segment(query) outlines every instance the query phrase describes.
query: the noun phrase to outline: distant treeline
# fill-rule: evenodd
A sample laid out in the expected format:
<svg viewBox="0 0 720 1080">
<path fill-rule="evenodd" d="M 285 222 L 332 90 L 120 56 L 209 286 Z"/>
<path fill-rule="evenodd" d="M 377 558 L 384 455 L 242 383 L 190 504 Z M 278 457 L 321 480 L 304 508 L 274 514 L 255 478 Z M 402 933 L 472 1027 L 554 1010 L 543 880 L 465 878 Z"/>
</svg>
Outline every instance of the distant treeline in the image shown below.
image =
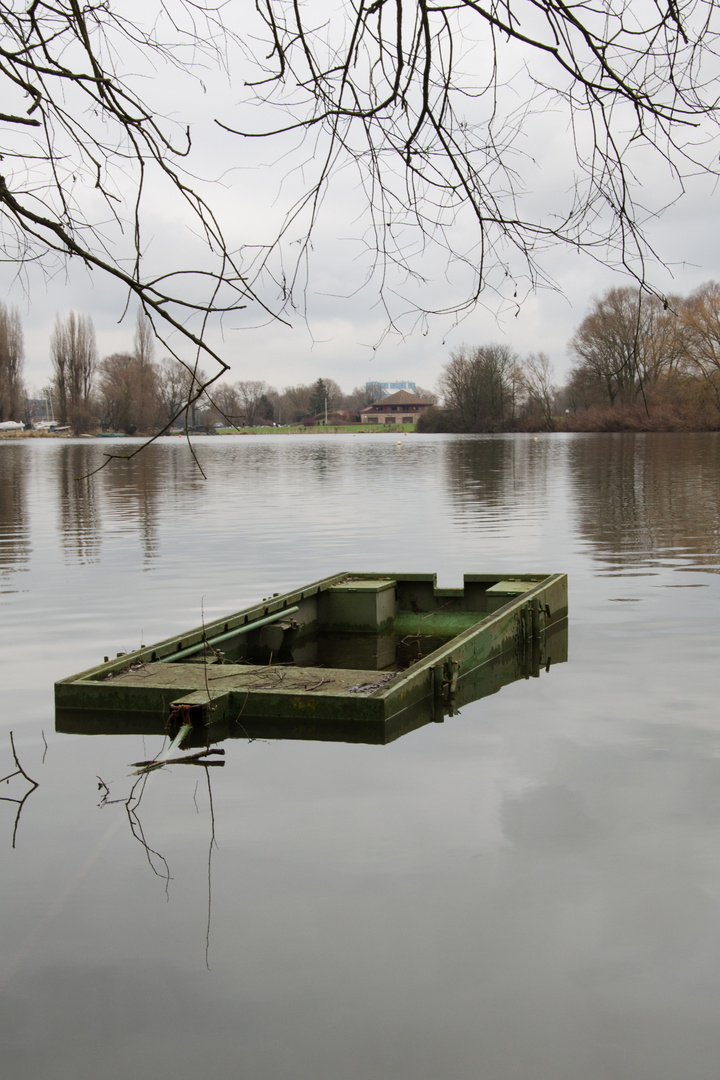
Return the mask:
<svg viewBox="0 0 720 1080">
<path fill-rule="evenodd" d="M 419 417 L 418 430 L 443 432 L 649 430 L 720 430 L 720 284 L 708 282 L 688 297 L 661 298 L 629 288 L 613 288 L 595 300 L 568 345 L 574 363 L 565 385 L 556 384 L 551 359 L 541 351 L 522 358 L 506 345 L 463 346 L 451 353 L 438 382 L 438 393 L 416 387 L 419 397 L 437 403 Z M 311 423 L 326 419 L 335 425 L 358 422 L 361 410 L 378 398 L 379 388 L 357 387 L 347 395 L 331 377 L 278 390 L 261 380 L 218 381 L 205 393 L 203 371 L 169 357 L 155 361 L 155 338 L 147 316 L 138 314 L 132 348 L 98 360 L 92 319 L 72 313 L 56 320 L 50 344 L 54 375 L 38 403 L 29 402 L 23 382 L 23 333 L 19 313 L 0 304 L 0 419 L 26 422 L 49 416 L 78 434 L 101 429 L 143 434 L 157 432 L 169 425 L 205 427 Z"/>
<path fill-rule="evenodd" d="M 596 300 L 568 345 L 574 363 L 566 385 L 554 383 L 552 363 L 542 352 L 521 358 L 505 345 L 465 346 L 453 352 L 438 382 L 443 405 L 424 413 L 418 426 L 420 430 L 470 432 L 524 430 L 604 431 L 619 430 L 716 430 L 720 428 L 720 284 L 708 282 L 687 298 L 675 296 L 664 299 L 629 288 L 613 288 Z"/>
<path fill-rule="evenodd" d="M 172 424 L 182 428 L 249 427 L 272 424 L 313 423 L 326 418 L 336 423 L 351 423 L 360 420 L 360 410 L 373 403 L 382 392 L 377 388 L 358 387 L 346 395 L 331 377 L 278 390 L 261 380 L 217 381 L 205 392 L 206 377 L 203 370 L 170 357 L 154 359 L 156 341 L 149 318 L 139 312 L 131 349 L 98 359 L 94 326 L 90 317 L 73 313 L 56 320 L 50 343 L 54 377 L 38 398 L 29 399 L 23 383 L 23 334 L 19 314 L 0 305 L 0 419 L 23 420 L 29 427 L 33 421 L 51 419 L 79 434 L 100 430 L 152 435 Z M 427 400 L 436 401 L 433 392 L 417 389 L 418 394 Z"/>
</svg>

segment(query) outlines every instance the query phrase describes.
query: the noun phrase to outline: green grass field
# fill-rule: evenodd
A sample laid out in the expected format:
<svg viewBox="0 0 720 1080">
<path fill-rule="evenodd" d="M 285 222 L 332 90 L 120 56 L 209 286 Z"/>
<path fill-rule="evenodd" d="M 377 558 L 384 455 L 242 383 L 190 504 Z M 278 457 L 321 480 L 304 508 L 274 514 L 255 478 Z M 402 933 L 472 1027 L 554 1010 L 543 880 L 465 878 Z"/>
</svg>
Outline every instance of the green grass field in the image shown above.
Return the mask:
<svg viewBox="0 0 720 1080">
<path fill-rule="evenodd" d="M 340 434 L 395 433 L 414 432 L 415 424 L 395 425 L 354 424 L 354 425 L 303 426 L 299 425 L 292 425 L 277 427 L 220 428 L 216 430 L 218 434 L 254 435 L 316 434 Z"/>
</svg>

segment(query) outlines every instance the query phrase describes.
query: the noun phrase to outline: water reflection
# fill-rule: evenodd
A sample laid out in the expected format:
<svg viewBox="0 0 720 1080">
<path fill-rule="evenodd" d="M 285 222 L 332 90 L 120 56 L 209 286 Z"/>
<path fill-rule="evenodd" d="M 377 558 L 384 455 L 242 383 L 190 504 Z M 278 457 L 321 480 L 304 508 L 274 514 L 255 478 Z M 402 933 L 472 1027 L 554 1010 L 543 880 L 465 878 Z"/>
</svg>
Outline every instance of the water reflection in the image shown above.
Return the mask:
<svg viewBox="0 0 720 1080">
<path fill-rule="evenodd" d="M 1 796 L 0 801 L 12 803 L 17 805 L 17 809 L 12 832 L 12 847 L 15 848 L 18 828 L 23 807 L 30 796 L 39 786 L 38 782 L 31 778 L 25 770 L 18 757 L 12 730 L 9 735 L 11 749 L 15 767 L 13 771 L 0 778 L 0 784 L 6 785 L 6 791 L 9 787 L 11 781 L 20 776 L 24 782 L 24 795 L 16 794 L 13 787 L 13 794 Z"/>
<path fill-rule="evenodd" d="M 602 561 L 611 573 L 652 572 L 653 567 L 672 566 L 720 571 L 720 437 L 715 433 L 650 435 L 624 433 L 580 438 L 569 443 L 568 459 L 581 535 L 590 542 L 594 556 Z"/>
<path fill-rule="evenodd" d="M 106 446 L 98 442 L 4 443 L 0 457 L 0 588 L 11 592 L 10 572 L 28 569 L 31 557 L 28 488 L 43 492 L 38 504 L 46 533 L 58 532 L 57 544 L 67 565 L 99 563 L 102 548 L 111 542 L 139 541 L 146 568 L 177 541 L 230 546 L 234 535 L 246 544 L 277 546 L 273 529 L 291 528 L 326 545 L 342 535 L 360 553 L 364 539 L 387 514 L 409 522 L 420 498 L 427 509 L 426 528 L 440 534 L 447 513 L 463 532 L 482 527 L 486 536 L 507 537 L 531 521 L 534 531 L 566 497 L 568 480 L 581 535 L 609 570 L 677 564 L 717 569 L 720 550 L 720 435 L 625 435 L 442 438 L 379 442 L 364 438 L 202 440 L 196 445 L 208 479 L 197 469 L 182 440 L 164 440 L 130 461 L 114 461 L 107 469 L 89 476 L 105 459 Z M 355 493 L 373 484 L 372 507 L 362 513 Z M 203 518 L 203 513 L 220 499 L 228 515 Z M 408 531 L 403 538 L 409 552 L 418 540 Z M 318 499 L 323 500 L 323 520 L 317 518 Z"/>
<path fill-rule="evenodd" d="M 100 506 L 95 496 L 95 479 L 88 475 L 88 455 L 83 445 L 68 445 L 63 453 L 55 455 L 60 544 L 67 561 L 75 560 L 81 564 L 98 561 L 101 547 L 101 532 L 103 524 Z"/>
<path fill-rule="evenodd" d="M 173 490 L 177 484 L 177 470 L 172 468 L 167 476 L 166 469 L 176 455 L 168 455 L 152 453 L 141 454 L 136 458 L 126 462 L 114 462 L 100 474 L 103 498 L 114 517 L 114 525 L 123 529 L 126 521 L 132 529 L 137 531 L 146 564 L 151 562 L 158 554 L 158 525 L 159 503 L 167 489 Z"/>
<path fill-rule="evenodd" d="M 565 450 L 562 441 L 519 436 L 515 437 L 480 437 L 451 441 L 446 445 L 445 462 L 449 490 L 456 516 L 474 528 L 481 513 L 484 528 L 497 531 L 507 530 L 509 520 L 516 522 L 532 515 L 536 520 L 538 511 L 544 516 L 543 504 L 547 501 L 552 472 L 550 467 Z"/>
<path fill-rule="evenodd" d="M 158 557 L 158 519 L 162 502 L 175 495 L 185 496 L 201 487 L 204 481 L 200 473 L 189 466 L 185 456 L 152 448 L 132 460 L 114 462 L 98 473 L 94 471 L 105 461 L 104 448 L 97 443 L 68 441 L 57 445 L 16 445 L 0 457 L 0 513 L 4 528 L 0 544 L 0 572 L 20 569 L 29 559 L 30 548 L 27 537 L 29 530 L 26 490 L 31 483 L 47 490 L 43 511 L 46 527 L 50 530 L 50 510 L 56 509 L 58 543 L 67 564 L 87 564 L 99 561 L 103 544 L 113 535 L 132 533 L 138 537 L 146 564 Z"/>
<path fill-rule="evenodd" d="M 114 461 L 106 468 L 87 479 L 82 478 L 100 464 L 99 451 L 94 447 L 78 446 L 73 448 L 76 452 L 69 474 L 74 480 L 77 500 L 87 489 L 93 510 L 78 529 L 72 529 L 68 542 L 73 547 L 76 557 L 81 561 L 85 543 L 99 541 L 100 513 L 104 515 L 105 533 L 110 534 L 129 531 L 135 533 L 139 539 L 145 562 L 150 563 L 158 554 L 158 519 L 161 503 L 168 493 L 177 490 L 179 480 L 177 454 L 158 452 L 154 447 L 127 461 Z M 186 471 L 183 467 L 180 473 L 184 481 Z"/>
<path fill-rule="evenodd" d="M 11 444 L 3 443 L 0 449 L 0 566 L 0 592 L 14 592 L 18 590 L 10 587 L 10 573 L 25 568 L 30 560 L 31 546 L 29 534 L 27 495 L 29 457 L 21 443 L 15 442 Z"/>
<path fill-rule="evenodd" d="M 129 1075 L 247 1077 L 436 1079 L 549 1080 L 708 1080 L 718 1069 L 720 988 L 718 819 L 717 628 L 720 574 L 674 574 L 675 566 L 718 567 L 716 437 L 635 437 L 635 463 L 614 458 L 613 436 L 478 439 L 357 437 L 327 441 L 322 478 L 313 465 L 317 439 L 209 440 L 200 447 L 209 480 L 196 475 L 179 438 L 161 446 L 147 467 L 148 502 L 134 492 L 131 471 L 95 478 L 87 530 L 102 524 L 98 561 L 82 565 L 59 545 L 58 460 L 73 444 L 0 445 L 0 471 L 25 454 L 15 505 L 0 484 L 4 523 L 15 522 L 0 570 L 31 591 L 1 598 L 4 670 L 1 775 L 14 770 L 7 731 L 14 726 L 19 759 L 40 786 L 25 803 L 13 852 L 10 842 L 17 805 L 1 804 L 0 1036 L 5 1073 L 15 1080 L 123 1080 Z M 201 601 L 218 616 L 269 593 L 346 568 L 436 569 L 449 586 L 467 570 L 510 566 L 567 570 L 572 592 L 573 662 L 462 708 L 459 715 L 379 746 L 291 739 L 226 739 L 227 766 L 211 773 L 218 846 L 213 855 L 209 789 L 198 767 L 163 767 L 148 781 L 138 815 L 148 842 L 169 864 L 171 907 L 130 830 L 124 805 L 99 809 L 98 774 L 117 798 L 130 792 L 129 762 L 152 757 L 163 735 L 82 737 L 48 732 L 53 680 L 109 653 L 199 622 Z M 624 547 L 635 579 L 626 594 L 606 578 Z M 145 567 L 137 514 L 148 514 L 160 552 Z M 210 854 L 214 887 L 211 973 L 204 971 Z M 24 796 L 27 782 L 16 776 L 4 794 Z M 47 763 L 41 766 L 43 726 L 49 737 Z M 614 468 L 626 495 L 612 493 Z"/>
</svg>

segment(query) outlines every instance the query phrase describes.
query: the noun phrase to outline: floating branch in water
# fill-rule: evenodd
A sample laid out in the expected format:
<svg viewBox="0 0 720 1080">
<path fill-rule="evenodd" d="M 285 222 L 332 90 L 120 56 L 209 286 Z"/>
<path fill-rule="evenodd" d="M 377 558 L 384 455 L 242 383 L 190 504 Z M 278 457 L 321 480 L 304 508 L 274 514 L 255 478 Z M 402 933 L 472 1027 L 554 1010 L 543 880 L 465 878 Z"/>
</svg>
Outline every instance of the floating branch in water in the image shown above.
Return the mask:
<svg viewBox="0 0 720 1080">
<path fill-rule="evenodd" d="M 138 775 L 155 770 L 169 764 L 203 764 L 208 766 L 215 765 L 224 765 L 224 762 L 211 762 L 203 760 L 211 755 L 219 755 L 224 756 L 224 749 L 207 747 L 194 753 L 178 756 L 177 751 L 181 750 L 181 745 L 190 732 L 193 726 L 189 723 L 185 723 L 180 728 L 177 734 L 167 749 L 152 760 L 135 762 L 131 764 L 138 770 Z"/>
<path fill-rule="evenodd" d="M 156 759 L 131 763 L 137 770 L 137 774 L 153 771 L 166 765 L 179 764 L 198 764 L 206 766 L 224 766 L 225 761 L 210 761 L 204 760 L 210 755 L 225 755 L 224 749 L 217 748 L 210 748 L 193 753 L 174 757 L 164 757 L 160 759 Z"/>
</svg>

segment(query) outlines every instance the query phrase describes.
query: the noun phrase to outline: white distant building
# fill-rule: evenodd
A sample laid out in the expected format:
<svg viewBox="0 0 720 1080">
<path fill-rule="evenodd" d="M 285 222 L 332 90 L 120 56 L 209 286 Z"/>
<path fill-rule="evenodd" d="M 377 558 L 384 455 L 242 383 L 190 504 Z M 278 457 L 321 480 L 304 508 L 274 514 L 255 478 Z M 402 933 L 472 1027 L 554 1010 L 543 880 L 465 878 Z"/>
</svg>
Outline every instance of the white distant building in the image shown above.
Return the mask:
<svg viewBox="0 0 720 1080">
<path fill-rule="evenodd" d="M 382 397 L 386 397 L 398 391 L 415 392 L 415 382 L 406 381 L 390 382 L 371 381 L 366 383 L 366 391 L 370 392 L 379 390 Z"/>
</svg>

